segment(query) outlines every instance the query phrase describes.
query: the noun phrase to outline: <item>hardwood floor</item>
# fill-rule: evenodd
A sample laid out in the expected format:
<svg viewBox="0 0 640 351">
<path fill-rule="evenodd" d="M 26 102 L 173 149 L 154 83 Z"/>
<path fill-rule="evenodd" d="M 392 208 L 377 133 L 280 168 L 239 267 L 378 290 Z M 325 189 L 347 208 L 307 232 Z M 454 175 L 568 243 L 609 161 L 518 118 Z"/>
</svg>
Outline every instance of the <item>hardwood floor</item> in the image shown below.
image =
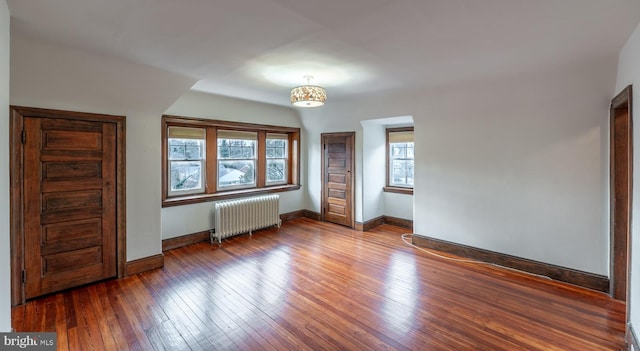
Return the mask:
<svg viewBox="0 0 640 351">
<path fill-rule="evenodd" d="M 407 246 L 399 237 L 406 229 L 385 225 L 365 233 L 307 219 L 287 221 L 280 230 L 270 229 L 226 240 L 220 247 L 204 242 L 165 252 L 165 268 L 117 280 L 112 280 L 40 298 L 12 309 L 13 325 L 16 331 L 57 331 L 59 350 L 410 350 L 619 350 L 624 348 L 624 304 L 599 293 L 495 267 L 447 261 Z"/>
</svg>

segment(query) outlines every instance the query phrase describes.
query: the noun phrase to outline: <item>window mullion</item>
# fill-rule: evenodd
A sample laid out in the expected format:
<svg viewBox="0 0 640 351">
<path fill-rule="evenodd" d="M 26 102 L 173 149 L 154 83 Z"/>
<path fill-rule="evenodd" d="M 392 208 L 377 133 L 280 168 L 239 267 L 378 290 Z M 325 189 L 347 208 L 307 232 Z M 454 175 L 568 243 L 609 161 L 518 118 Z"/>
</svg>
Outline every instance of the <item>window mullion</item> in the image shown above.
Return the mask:
<svg viewBox="0 0 640 351">
<path fill-rule="evenodd" d="M 217 192 L 217 127 L 207 127 L 206 154 L 205 161 L 206 159 L 206 193 L 211 194 Z"/>
<path fill-rule="evenodd" d="M 295 142 L 296 136 L 295 138 L 294 133 L 290 133 L 288 137 L 287 148 L 287 158 L 285 161 L 287 165 L 287 184 L 295 184 L 297 181 L 297 177 L 294 176 L 294 164 L 292 160 L 296 157 L 296 150 L 294 150 L 294 147 L 297 146 Z"/>
<path fill-rule="evenodd" d="M 262 188 L 266 186 L 266 131 L 259 131 L 258 134 L 257 152 L 256 157 L 257 157 L 256 184 L 257 188 Z"/>
</svg>

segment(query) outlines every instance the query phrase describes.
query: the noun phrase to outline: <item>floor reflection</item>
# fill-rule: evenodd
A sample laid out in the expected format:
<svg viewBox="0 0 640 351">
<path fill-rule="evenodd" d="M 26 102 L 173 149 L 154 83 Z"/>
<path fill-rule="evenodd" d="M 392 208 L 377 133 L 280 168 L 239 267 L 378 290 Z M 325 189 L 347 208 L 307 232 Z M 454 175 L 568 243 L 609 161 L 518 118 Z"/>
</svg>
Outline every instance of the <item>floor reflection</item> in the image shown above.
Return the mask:
<svg viewBox="0 0 640 351">
<path fill-rule="evenodd" d="M 385 280 L 384 289 L 384 303 L 381 311 L 384 316 L 385 321 L 390 331 L 406 330 L 412 326 L 418 306 L 419 288 L 419 283 L 417 279 L 415 257 L 411 254 L 400 252 L 396 252 L 391 255 Z"/>
</svg>

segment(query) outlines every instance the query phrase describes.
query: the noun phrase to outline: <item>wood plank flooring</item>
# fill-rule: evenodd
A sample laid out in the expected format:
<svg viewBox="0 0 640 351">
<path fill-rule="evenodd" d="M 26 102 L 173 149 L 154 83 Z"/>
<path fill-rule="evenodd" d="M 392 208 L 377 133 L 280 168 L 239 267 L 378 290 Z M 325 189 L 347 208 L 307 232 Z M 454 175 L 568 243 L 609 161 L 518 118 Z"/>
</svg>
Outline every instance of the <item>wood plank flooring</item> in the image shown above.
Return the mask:
<svg viewBox="0 0 640 351">
<path fill-rule="evenodd" d="M 165 252 L 165 268 L 121 279 L 103 282 L 34 300 L 12 309 L 13 325 L 16 331 L 57 331 L 59 350 L 579 350 L 620 350 L 624 348 L 624 304 L 599 293 L 504 269 L 443 260 L 406 245 L 400 236 L 406 229 L 385 225 L 365 233 L 307 219 L 287 221 L 280 229 L 270 229 L 225 240 L 221 246 L 201 243 Z"/>
</svg>

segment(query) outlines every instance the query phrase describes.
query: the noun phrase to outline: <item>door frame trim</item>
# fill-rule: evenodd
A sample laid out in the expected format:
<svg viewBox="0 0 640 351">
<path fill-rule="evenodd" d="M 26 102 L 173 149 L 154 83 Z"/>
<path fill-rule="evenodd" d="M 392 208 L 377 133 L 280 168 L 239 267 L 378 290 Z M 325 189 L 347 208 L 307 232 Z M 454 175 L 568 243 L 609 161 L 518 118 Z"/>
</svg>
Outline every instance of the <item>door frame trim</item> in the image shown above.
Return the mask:
<svg viewBox="0 0 640 351">
<path fill-rule="evenodd" d="M 351 166 L 349 170 L 351 174 L 351 189 L 350 193 L 351 201 L 351 205 L 349 209 L 351 212 L 351 219 L 350 228 L 355 228 L 355 156 L 356 132 L 337 132 L 335 133 L 321 133 L 321 221 L 325 223 L 326 210 L 325 212 L 326 205 L 327 189 L 325 186 L 325 151 L 326 139 L 332 137 L 352 137 L 351 148 Z"/>
<path fill-rule="evenodd" d="M 628 299 L 630 287 L 629 275 L 630 271 L 631 249 L 632 196 L 633 182 L 633 145 L 632 88 L 630 84 L 611 100 L 610 111 L 610 121 L 609 125 L 610 133 L 609 157 L 610 167 L 609 193 L 610 215 L 610 295 L 614 298 L 627 302 L 627 322 L 629 318 L 629 308 Z M 628 187 L 624 193 L 626 209 L 627 223 L 626 222 L 627 229 L 624 238 L 620 238 L 615 229 L 615 193 L 614 174 L 616 167 L 613 153 L 615 149 L 615 136 L 614 125 L 616 117 L 616 110 L 626 109 L 627 113 L 626 122 L 628 130 L 623 141 L 627 143 L 627 166 Z M 624 255 L 626 267 L 616 267 L 615 262 L 615 256 Z M 615 243 L 623 243 L 623 248 Z M 623 292 L 624 296 L 620 296 Z"/>
<path fill-rule="evenodd" d="M 11 298 L 12 306 L 18 305 L 25 302 L 24 284 L 22 280 L 22 273 L 24 269 L 24 253 L 23 174 L 24 176 L 22 133 L 24 126 L 24 117 L 69 119 L 78 120 L 115 123 L 116 128 L 116 261 L 118 278 L 124 277 L 126 260 L 126 135 L 125 116 L 66 111 L 18 106 L 10 106 L 10 199 L 10 237 L 11 267 Z"/>
</svg>

